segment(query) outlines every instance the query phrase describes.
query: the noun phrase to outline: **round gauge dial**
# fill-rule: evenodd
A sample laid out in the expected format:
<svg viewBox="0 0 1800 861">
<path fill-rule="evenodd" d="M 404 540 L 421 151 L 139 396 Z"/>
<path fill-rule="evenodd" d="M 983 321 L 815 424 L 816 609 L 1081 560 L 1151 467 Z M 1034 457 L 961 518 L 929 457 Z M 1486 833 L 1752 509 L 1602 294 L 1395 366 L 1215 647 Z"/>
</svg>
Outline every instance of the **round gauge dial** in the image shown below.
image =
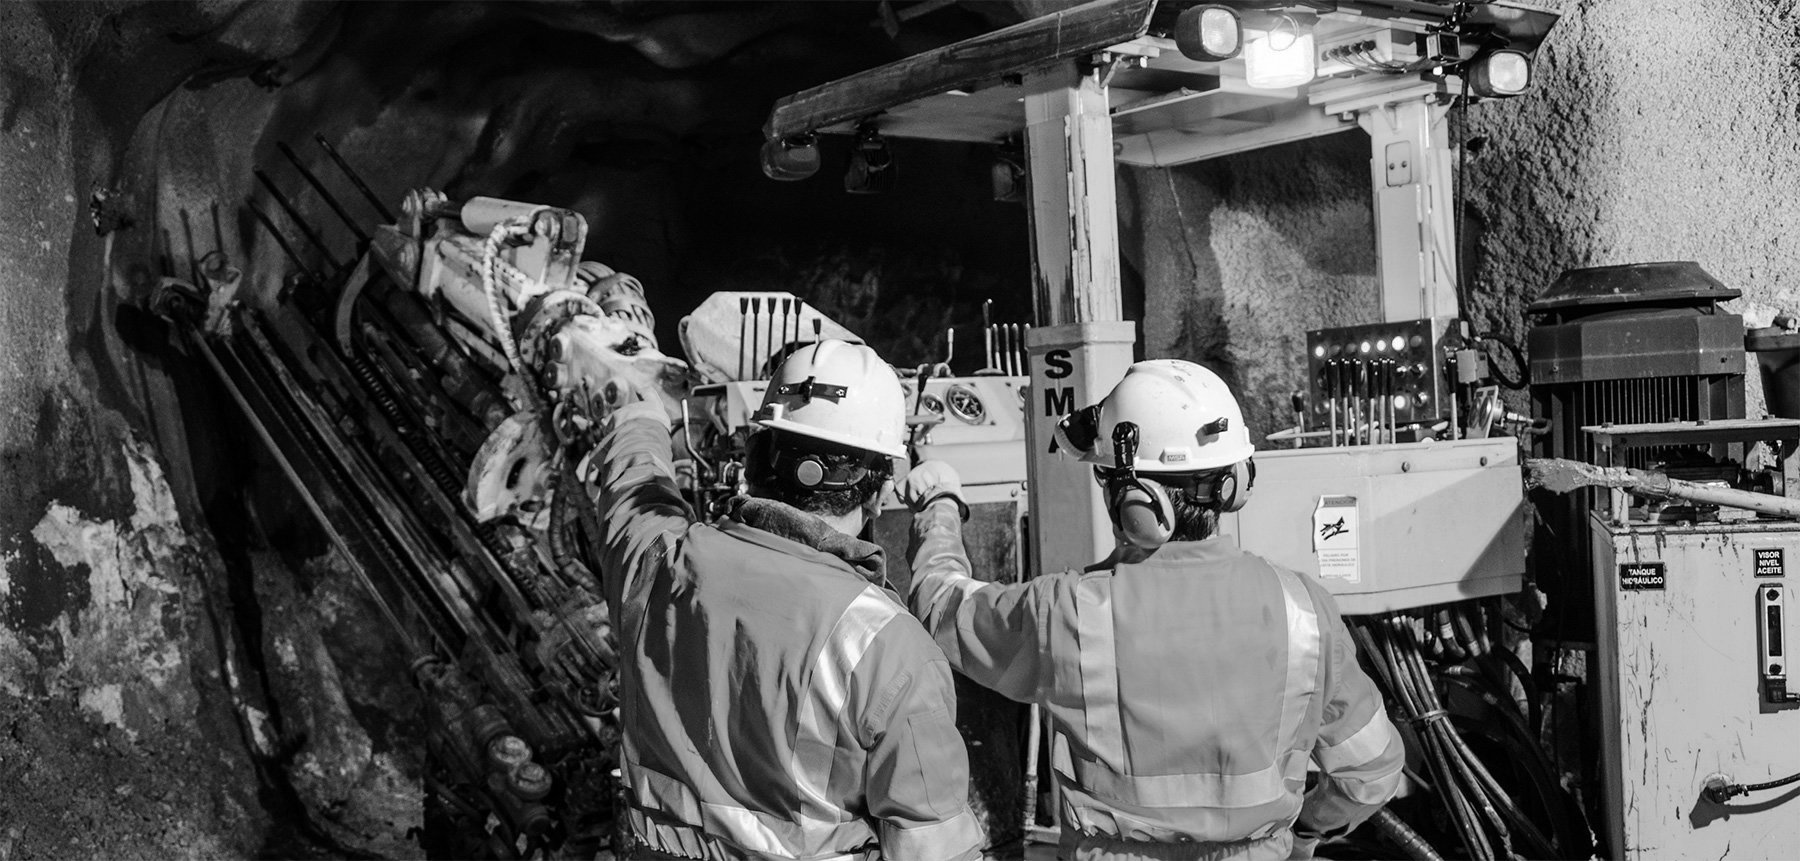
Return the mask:
<svg viewBox="0 0 1800 861">
<path fill-rule="evenodd" d="M 927 393 L 920 398 L 919 404 L 922 411 L 937 415 L 942 415 L 945 410 L 945 405 L 942 399 L 933 394 Z"/>
<path fill-rule="evenodd" d="M 960 420 L 970 424 L 980 424 L 986 420 L 986 412 L 985 405 L 973 389 L 962 385 L 953 385 L 946 391 L 945 402 L 950 413 Z"/>
</svg>

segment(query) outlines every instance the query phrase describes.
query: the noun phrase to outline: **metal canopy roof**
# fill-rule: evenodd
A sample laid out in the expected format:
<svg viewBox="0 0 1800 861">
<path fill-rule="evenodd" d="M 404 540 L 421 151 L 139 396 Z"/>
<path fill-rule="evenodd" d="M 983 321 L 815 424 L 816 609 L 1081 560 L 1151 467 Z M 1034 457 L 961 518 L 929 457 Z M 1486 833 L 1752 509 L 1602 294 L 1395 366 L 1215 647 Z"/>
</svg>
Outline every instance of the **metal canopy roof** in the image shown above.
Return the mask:
<svg viewBox="0 0 1800 861">
<path fill-rule="evenodd" d="M 809 133 L 852 134 L 863 122 L 873 122 L 884 136 L 996 143 L 1020 133 L 1027 75 L 1070 59 L 1104 55 L 1115 62 L 1105 66 L 1119 162 L 1143 165 L 1177 164 L 1353 128 L 1352 111 L 1405 98 L 1457 91 L 1459 79 L 1426 71 L 1397 74 L 1346 68 L 1301 87 L 1273 90 L 1248 87 L 1242 57 L 1216 63 L 1195 62 L 1180 54 L 1172 40 L 1159 35 L 1189 3 L 1148 0 L 1099 0 L 949 45 L 793 94 L 777 102 L 765 126 L 766 137 L 779 140 Z M 1500 2 L 1469 6 L 1461 22 L 1452 21 L 1455 6 L 1405 0 L 1344 0 L 1328 6 L 1312 31 L 1318 47 L 1376 38 L 1405 52 L 1424 34 L 1447 30 L 1467 37 L 1503 39 L 1512 47 L 1530 51 L 1540 43 L 1559 15 L 1520 3 Z"/>
</svg>

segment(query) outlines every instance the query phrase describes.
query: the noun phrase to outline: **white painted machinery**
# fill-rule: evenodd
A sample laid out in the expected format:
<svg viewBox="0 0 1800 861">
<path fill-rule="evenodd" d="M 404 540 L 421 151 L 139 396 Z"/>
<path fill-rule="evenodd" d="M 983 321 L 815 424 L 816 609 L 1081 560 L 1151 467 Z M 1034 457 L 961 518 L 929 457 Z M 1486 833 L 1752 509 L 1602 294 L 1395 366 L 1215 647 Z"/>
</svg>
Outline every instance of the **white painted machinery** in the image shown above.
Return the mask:
<svg viewBox="0 0 1800 861">
<path fill-rule="evenodd" d="M 1439 812 L 1470 858 L 1583 856 L 1587 839 L 1528 730 L 1505 729 L 1502 778 L 1490 773 L 1447 719 L 1505 721 L 1498 707 L 1479 717 L 1470 702 L 1511 702 L 1510 681 L 1528 674 L 1490 632 L 1498 614 L 1487 598 L 1519 591 L 1524 570 L 1525 513 L 1516 437 L 1523 421 L 1501 408 L 1484 338 L 1460 322 L 1449 113 L 1453 104 L 1523 93 L 1530 84 L 1530 56 L 1558 15 L 1524 3 L 1436 3 L 1387 0 L 1174 2 L 1097 0 L 791 95 L 777 102 L 765 126 L 764 168 L 773 179 L 802 179 L 818 169 L 818 135 L 851 137 L 849 188 L 878 191 L 871 170 L 894 178 L 884 136 L 997 144 L 996 199 L 1025 199 L 1032 233 L 1035 326 L 1027 337 L 1026 433 L 1034 574 L 1084 567 L 1113 549 L 1113 529 L 1088 466 L 1050 452 L 1051 428 L 1060 417 L 1103 396 L 1134 359 L 1135 326 L 1122 317 L 1115 165 L 1166 167 L 1349 130 L 1368 135 L 1382 323 L 1309 332 L 1309 384 L 1296 396 L 1299 425 L 1258 455 L 1252 503 L 1221 525 L 1245 547 L 1322 579 L 1350 613 L 1373 614 L 1353 626 L 1426 766 Z M 1376 825 L 1408 853 L 1424 844 L 1385 813 Z M 1480 694 L 1442 683 L 1449 672 L 1480 675 Z"/>
<path fill-rule="evenodd" d="M 1748 504 L 1787 512 L 1761 514 L 1674 496 L 1660 500 L 1613 489 L 1595 503 L 1590 525 L 1597 617 L 1596 661 L 1589 672 L 1599 691 L 1604 834 L 1610 857 L 1625 859 L 1700 858 L 1792 858 L 1800 845 L 1800 700 L 1790 688 L 1792 644 L 1788 605 L 1800 567 L 1800 490 L 1792 454 L 1800 440 L 1800 420 L 1766 419 L 1624 425 L 1584 428 L 1608 465 L 1661 445 L 1718 452 L 1741 463 L 1753 443 L 1778 441 L 1779 464 L 1767 472 L 1773 494 L 1746 494 Z M 1702 483 L 1692 496 L 1715 496 L 1725 482 Z"/>
</svg>

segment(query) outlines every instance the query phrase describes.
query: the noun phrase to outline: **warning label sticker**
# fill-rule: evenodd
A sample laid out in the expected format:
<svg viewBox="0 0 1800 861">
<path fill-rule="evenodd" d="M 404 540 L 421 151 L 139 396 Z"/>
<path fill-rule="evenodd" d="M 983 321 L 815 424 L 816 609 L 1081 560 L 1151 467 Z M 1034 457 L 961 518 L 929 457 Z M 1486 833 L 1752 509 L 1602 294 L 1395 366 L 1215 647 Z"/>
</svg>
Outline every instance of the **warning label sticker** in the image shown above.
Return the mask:
<svg viewBox="0 0 1800 861">
<path fill-rule="evenodd" d="M 1784 548 L 1760 548 L 1754 550 L 1754 563 L 1753 576 L 1758 577 L 1780 577 L 1785 575 Z"/>
<path fill-rule="evenodd" d="M 1619 564 L 1619 585 L 1622 590 L 1664 590 L 1666 586 L 1665 565 L 1660 562 Z"/>
<path fill-rule="evenodd" d="M 1321 496 L 1314 513 L 1312 535 L 1313 547 L 1318 559 L 1319 575 L 1322 579 L 1343 581 L 1348 584 L 1360 584 L 1359 523 L 1357 501 L 1354 496 Z"/>
</svg>

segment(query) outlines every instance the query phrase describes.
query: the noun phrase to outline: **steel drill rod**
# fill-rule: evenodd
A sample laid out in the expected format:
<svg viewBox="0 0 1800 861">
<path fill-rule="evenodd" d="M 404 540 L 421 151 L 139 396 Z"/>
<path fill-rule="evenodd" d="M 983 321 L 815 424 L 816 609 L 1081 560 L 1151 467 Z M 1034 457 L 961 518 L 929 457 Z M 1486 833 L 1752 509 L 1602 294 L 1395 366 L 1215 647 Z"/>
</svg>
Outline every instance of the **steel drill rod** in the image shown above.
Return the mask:
<svg viewBox="0 0 1800 861">
<path fill-rule="evenodd" d="M 316 282 L 321 280 L 317 272 L 301 259 L 292 247 L 264 212 L 252 202 L 247 200 L 246 205 L 258 221 L 277 243 L 286 256 L 311 280 Z"/>
<path fill-rule="evenodd" d="M 320 253 L 333 270 L 340 269 L 341 265 L 323 242 L 298 213 L 293 205 L 280 191 L 266 173 L 260 169 L 255 169 L 253 174 L 269 193 L 272 198 L 296 226 L 302 234 Z"/>
<path fill-rule="evenodd" d="M 386 223 L 392 223 L 397 220 L 393 214 L 324 136 L 315 132 L 315 140 L 321 148 L 374 208 L 379 212 Z"/>
<path fill-rule="evenodd" d="M 345 210 L 342 206 L 311 171 L 307 169 L 290 146 L 284 142 L 277 142 L 277 148 L 281 153 L 327 205 L 356 236 L 359 243 L 366 243 L 370 237 Z"/>
<path fill-rule="evenodd" d="M 422 649 L 375 586 L 359 560 L 266 427 L 234 380 L 202 337 L 189 333 L 188 342 L 195 346 L 238 407 L 251 427 L 295 490 L 300 500 L 312 514 L 336 549 L 344 563 L 369 594 L 380 613 L 403 641 L 410 655 L 421 656 L 433 653 Z"/>
<path fill-rule="evenodd" d="M 450 571 L 420 523 L 416 512 L 395 500 L 411 498 L 402 495 L 379 463 L 379 458 L 345 440 L 328 414 L 305 391 L 278 354 L 259 320 L 248 314 L 238 315 L 244 331 L 256 345 L 263 365 L 299 417 L 331 455 L 341 471 L 356 485 L 387 530 L 426 582 L 434 586 L 431 593 L 464 628 L 462 635 L 481 640 L 476 631 L 498 632 L 498 627 L 469 601 L 483 598 L 482 590 L 460 584 Z M 512 604 L 519 618 L 528 618 L 532 608 L 509 577 L 496 577 L 494 585 Z M 427 487 L 425 468 L 396 432 L 393 447 Z"/>
</svg>

